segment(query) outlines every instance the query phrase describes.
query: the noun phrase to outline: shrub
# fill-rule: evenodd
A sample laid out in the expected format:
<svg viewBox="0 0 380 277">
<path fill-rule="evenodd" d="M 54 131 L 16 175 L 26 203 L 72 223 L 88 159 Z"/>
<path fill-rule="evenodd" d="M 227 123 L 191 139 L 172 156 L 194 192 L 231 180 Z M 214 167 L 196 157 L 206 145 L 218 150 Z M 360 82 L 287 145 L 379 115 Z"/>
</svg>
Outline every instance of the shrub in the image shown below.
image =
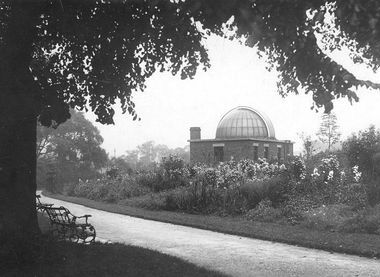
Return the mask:
<svg viewBox="0 0 380 277">
<path fill-rule="evenodd" d="M 180 189 L 173 190 L 168 193 L 165 197 L 164 203 L 164 209 L 170 211 L 179 210 L 191 212 L 198 211 L 200 210 L 199 204 L 200 202 L 197 198 L 197 194 L 191 193 L 194 192 L 188 189 L 190 188 L 178 188 Z"/>
<path fill-rule="evenodd" d="M 375 234 L 380 234 L 380 203 L 374 207 L 370 208 L 366 208 L 360 211 L 353 217 L 348 219 L 339 226 L 339 231 L 346 232 L 368 233 Z"/>
<path fill-rule="evenodd" d="M 89 199 L 98 200 L 105 200 L 108 193 L 109 186 L 108 185 L 108 184 L 99 180 L 95 180 L 97 181 L 88 182 L 92 184 L 92 188 L 89 192 L 87 196 Z"/>
<path fill-rule="evenodd" d="M 189 181 L 187 177 L 187 174 L 183 174 L 178 171 L 172 171 L 166 172 L 162 169 L 157 169 L 153 171 L 141 172 L 136 175 L 136 181 L 138 185 L 150 188 L 150 190 L 154 192 L 158 192 L 175 188 L 187 185 Z"/>
<path fill-rule="evenodd" d="M 366 188 L 368 199 L 369 204 L 372 205 L 372 206 L 380 203 L 380 176 L 378 176 L 367 184 Z"/>
<path fill-rule="evenodd" d="M 106 176 L 111 179 L 114 179 L 118 177 L 120 173 L 120 171 L 117 167 L 113 167 L 109 169 L 106 172 Z"/>
<path fill-rule="evenodd" d="M 368 199 L 365 185 L 358 183 L 346 183 L 348 184 L 343 184 L 337 189 L 336 194 L 337 202 L 349 205 L 355 209 L 359 209 L 363 208 L 368 205 Z"/>
<path fill-rule="evenodd" d="M 346 140 L 343 144 L 343 149 L 347 156 L 351 166 L 358 165 L 360 171 L 364 173 L 364 179 L 371 179 L 372 177 L 380 172 L 376 172 L 377 167 L 376 166 L 377 160 L 373 158 L 377 155 L 375 154 L 379 152 L 380 142 L 380 134 L 379 130 L 376 130 L 374 126 L 370 126 L 368 129 L 361 131 L 357 134 L 354 134 Z"/>
<path fill-rule="evenodd" d="M 289 171 L 292 177 L 297 181 L 303 180 L 305 178 L 306 170 L 305 164 L 301 157 L 294 157 L 292 161 L 289 164 Z"/>
<path fill-rule="evenodd" d="M 355 213 L 350 206 L 342 204 L 337 204 L 333 205 L 329 205 L 327 206 L 323 205 L 320 207 L 312 209 L 305 211 L 302 215 L 303 218 L 302 225 L 306 226 L 313 229 L 324 230 L 338 230 L 342 224 L 346 221 L 354 217 Z"/>
<path fill-rule="evenodd" d="M 266 198 L 270 200 L 275 207 L 279 206 L 283 202 L 287 199 L 289 181 L 285 174 L 280 174 L 282 175 L 277 175 L 270 178 L 259 180 L 249 180 L 243 183 L 240 187 L 241 196 L 242 195 L 246 201 L 246 205 L 247 209 L 251 209 L 255 207 L 259 202 Z"/>
<path fill-rule="evenodd" d="M 122 199 L 139 196 L 147 194 L 151 192 L 150 188 L 144 186 L 140 186 L 136 180 L 136 178 L 132 176 L 128 175 L 122 175 L 117 181 L 113 182 L 113 186 L 116 192 L 119 194 L 119 198 Z"/>
<path fill-rule="evenodd" d="M 240 187 L 241 194 L 244 198 L 246 200 L 246 204 L 247 210 L 249 210 L 257 206 L 257 204 L 267 196 L 267 193 L 268 189 L 264 180 L 250 180 L 248 181 L 243 183 Z"/>
<path fill-rule="evenodd" d="M 264 183 L 267 188 L 267 193 L 266 197 L 270 200 L 275 207 L 279 206 L 282 203 L 287 200 L 289 192 L 290 192 L 290 181 L 287 176 L 288 175 L 282 174 L 281 174 L 268 179 L 264 181 Z"/>
<path fill-rule="evenodd" d="M 136 174 L 136 181 L 138 185 L 145 187 L 151 188 L 155 186 L 155 184 L 161 181 L 162 177 L 161 175 L 156 173 L 157 172 L 149 171 L 145 171 L 141 172 L 138 172 L 138 174 Z"/>
<path fill-rule="evenodd" d="M 222 198 L 220 192 L 219 194 L 220 189 L 217 189 L 216 186 L 210 185 L 207 173 L 206 175 L 202 175 L 196 178 L 187 186 L 182 188 L 178 188 L 169 192 L 166 196 L 165 201 L 166 205 L 166 209 L 171 210 L 181 210 L 191 212 L 195 212 L 208 213 L 215 212 L 218 208 L 222 206 Z"/>
<path fill-rule="evenodd" d="M 69 182 L 64 185 L 62 193 L 65 195 L 69 196 L 73 196 L 77 195 L 75 193 L 75 188 L 77 184 L 76 184 L 73 182 Z"/>
<path fill-rule="evenodd" d="M 304 212 L 318 206 L 312 199 L 306 196 L 302 195 L 291 195 L 286 201 L 282 203 L 280 207 L 281 211 L 281 214 L 287 219 L 289 223 L 293 224 L 297 224 L 298 223 L 302 220 Z"/>
<path fill-rule="evenodd" d="M 281 218 L 281 210 L 277 209 L 272 206 L 272 202 L 268 199 L 264 199 L 258 204 L 256 208 L 249 210 L 245 215 L 247 219 L 251 220 L 255 220 L 265 222 L 273 222 Z"/>
<path fill-rule="evenodd" d="M 75 196 L 89 198 L 88 196 L 90 193 L 92 189 L 92 187 L 88 180 L 85 182 L 80 179 L 79 178 L 78 184 L 75 186 L 74 191 Z"/>
<path fill-rule="evenodd" d="M 174 174 L 174 175 L 183 173 L 181 172 L 184 168 L 184 161 L 176 155 L 170 155 L 167 157 L 163 157 L 161 161 L 161 166 L 165 171 L 166 174 L 170 175 Z"/>
</svg>

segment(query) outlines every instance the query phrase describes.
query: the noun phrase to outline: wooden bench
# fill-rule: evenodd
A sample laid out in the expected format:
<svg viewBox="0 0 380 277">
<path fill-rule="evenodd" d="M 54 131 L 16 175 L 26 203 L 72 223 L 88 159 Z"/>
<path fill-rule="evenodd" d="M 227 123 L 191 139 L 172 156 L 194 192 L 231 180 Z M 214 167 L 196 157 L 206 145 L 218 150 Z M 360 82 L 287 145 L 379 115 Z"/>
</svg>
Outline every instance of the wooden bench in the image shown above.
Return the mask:
<svg viewBox="0 0 380 277">
<path fill-rule="evenodd" d="M 37 202 L 36 203 L 36 209 L 42 213 L 48 215 L 52 229 L 51 231 L 54 236 L 61 240 L 68 240 L 73 242 L 84 243 L 88 244 L 95 241 L 96 233 L 94 226 L 88 223 L 88 219 L 91 215 L 76 216 L 71 213 L 68 209 L 62 206 L 56 207 L 52 204 L 41 203 L 40 199 L 40 195 L 36 195 Z"/>
</svg>

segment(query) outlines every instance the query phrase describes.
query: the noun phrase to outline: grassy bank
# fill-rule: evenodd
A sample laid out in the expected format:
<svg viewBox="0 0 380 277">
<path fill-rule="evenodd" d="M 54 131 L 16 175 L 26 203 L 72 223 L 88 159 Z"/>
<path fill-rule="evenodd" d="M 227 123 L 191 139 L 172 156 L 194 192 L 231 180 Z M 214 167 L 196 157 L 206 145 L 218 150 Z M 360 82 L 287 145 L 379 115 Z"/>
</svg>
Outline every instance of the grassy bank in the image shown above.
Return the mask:
<svg viewBox="0 0 380 277">
<path fill-rule="evenodd" d="M 201 268 L 177 258 L 157 252 L 137 247 L 128 246 L 121 244 L 105 244 L 95 243 L 91 245 L 83 245 L 67 242 L 57 242 L 45 238 L 40 246 L 42 250 L 34 263 L 18 263 L 13 260 L 0 259 L 0 276 L 32 276 L 45 277 L 56 276 L 80 276 L 84 277 L 105 276 L 161 276 L 165 277 L 170 276 L 224 276 L 224 275 Z"/>
<path fill-rule="evenodd" d="M 303 227 L 272 223 L 256 222 L 249 221 L 240 217 L 225 217 L 198 215 L 164 211 L 154 211 L 133 207 L 105 203 L 87 199 L 54 194 L 45 194 L 51 197 L 83 205 L 89 207 L 107 211 L 122 214 L 159 221 L 177 224 L 242 236 L 267 240 L 280 242 L 307 247 L 342 253 L 352 254 L 370 257 L 375 257 L 380 258 L 380 236 L 369 234 L 347 233 L 341 233 L 313 230 Z"/>
</svg>

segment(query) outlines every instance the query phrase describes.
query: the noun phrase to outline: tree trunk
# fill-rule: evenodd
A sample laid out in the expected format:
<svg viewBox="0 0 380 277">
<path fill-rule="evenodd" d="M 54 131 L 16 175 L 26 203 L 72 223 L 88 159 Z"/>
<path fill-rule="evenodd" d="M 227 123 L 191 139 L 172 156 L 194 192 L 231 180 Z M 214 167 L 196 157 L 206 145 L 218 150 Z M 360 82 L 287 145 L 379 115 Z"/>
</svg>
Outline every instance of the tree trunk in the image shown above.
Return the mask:
<svg viewBox="0 0 380 277">
<path fill-rule="evenodd" d="M 36 25 L 39 18 L 40 7 L 35 3 L 13 0 L 6 31 L 3 35 L 0 51 L 0 244 L 5 240 L 15 242 L 18 248 L 28 248 L 22 244 L 39 233 L 35 204 L 36 182 L 36 119 L 39 111 L 38 96 L 38 89 L 29 68 L 33 51 L 33 42 L 36 36 Z"/>
<path fill-rule="evenodd" d="M 7 116 L 2 113 L 0 121 L 1 122 L 0 135 L 0 229 L 0 234 L 12 234 L 21 233 L 25 234 L 30 233 L 38 233 L 38 228 L 35 209 L 36 177 L 36 155 L 35 151 L 36 147 L 36 115 L 25 106 L 19 104 L 16 99 L 9 99 L 8 103 L 8 109 L 14 109 L 17 111 Z M 27 98 L 21 91 L 18 95 L 22 98 Z M 4 109 L 3 104 L 0 109 Z"/>
</svg>

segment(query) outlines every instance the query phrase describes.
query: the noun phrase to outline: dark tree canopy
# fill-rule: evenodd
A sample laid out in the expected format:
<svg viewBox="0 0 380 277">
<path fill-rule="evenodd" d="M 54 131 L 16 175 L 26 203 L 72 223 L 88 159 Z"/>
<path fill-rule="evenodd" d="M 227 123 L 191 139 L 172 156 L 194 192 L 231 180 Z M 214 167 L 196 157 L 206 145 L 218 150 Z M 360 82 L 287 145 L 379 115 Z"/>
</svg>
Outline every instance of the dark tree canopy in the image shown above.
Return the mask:
<svg viewBox="0 0 380 277">
<path fill-rule="evenodd" d="M 332 107 L 331 99 L 344 96 L 357 101 L 353 88 L 360 85 L 378 87 L 374 83 L 361 81 L 326 55 L 318 46 L 315 34 L 321 31 L 328 3 L 334 3 L 336 22 L 342 33 L 341 41 L 331 45 L 332 48 L 340 48 L 345 37 L 357 41 L 357 48 L 362 50 L 363 56 L 372 62 L 374 69 L 379 65 L 378 30 L 380 4 L 376 1 L 278 0 L 193 0 L 179 1 L 159 0 L 155 1 L 133 0 L 86 1 L 66 0 L 53 1 L 35 0 L 31 4 L 38 14 L 36 21 L 37 34 L 33 39 L 33 52 L 30 68 L 39 88 L 38 98 L 40 119 L 43 124 L 61 123 L 69 117 L 68 108 L 85 109 L 87 101 L 101 123 L 112 123 L 113 109 L 111 105 L 120 100 L 123 111 L 137 117 L 131 93 L 144 88 L 144 81 L 157 70 L 168 70 L 175 74 L 179 72 L 183 78 L 194 76 L 199 65 L 205 68 L 209 66 L 207 52 L 201 41 L 208 31 L 223 35 L 224 23 L 233 17 L 236 37 L 247 36 L 246 45 L 257 47 L 260 52 L 267 54 L 272 67 L 280 73 L 278 89 L 281 94 L 298 93 L 302 88 L 313 96 L 316 106 L 324 106 L 328 112 Z M 11 24 L 13 11 L 5 1 L 1 18 L 3 33 L 7 31 L 7 24 Z M 2 39 L 3 47 L 7 47 L 7 39 Z M 197 28 L 195 22 L 200 22 L 203 28 Z M 29 5 L 21 2 L 22 7 Z"/>
<path fill-rule="evenodd" d="M 280 94 L 297 93 L 302 89 L 307 93 L 311 93 L 317 107 L 324 106 L 327 113 L 333 108 L 331 100 L 341 97 L 347 97 L 350 101 L 359 99 L 353 90 L 360 85 L 368 87 L 378 88 L 377 84 L 364 80 L 359 80 L 351 73 L 330 58 L 319 46 L 315 34 L 321 34 L 329 49 L 340 49 L 348 45 L 361 53 L 363 58 L 357 55 L 352 58 L 357 62 L 368 62 L 374 70 L 378 68 L 380 54 L 378 45 L 379 37 L 380 2 L 375 0 L 370 1 L 364 0 L 349 1 L 345 0 L 332 1 L 324 0 L 257 0 L 235 1 L 223 0 L 195 1 L 185 1 L 194 3 L 194 17 L 212 31 L 222 33 L 222 23 L 234 15 L 234 25 L 237 29 L 237 36 L 247 36 L 246 45 L 251 46 L 256 46 L 261 53 L 266 53 L 269 58 L 270 66 L 278 71 L 280 75 L 278 86 Z M 334 37 L 331 32 L 325 31 L 325 19 L 329 13 L 334 13 L 336 28 L 341 31 L 340 36 Z"/>
<path fill-rule="evenodd" d="M 83 109 L 87 101 L 101 123 L 112 123 L 113 110 L 111 105 L 120 99 L 123 112 L 129 112 L 136 120 L 135 106 L 131 99 L 131 92 L 144 88 L 144 81 L 157 70 L 168 70 L 175 74 L 179 71 L 183 77 L 193 77 L 200 62 L 208 67 L 206 51 L 201 44 L 201 34 L 188 16 L 173 3 L 166 1 L 129 1 L 116 3 L 107 1 L 69 1 L 43 1 L 41 12 L 37 25 L 37 35 L 34 41 L 34 49 L 31 70 L 42 92 L 39 96 L 41 103 L 40 121 L 45 125 L 51 125 L 53 120 L 59 124 L 68 118 L 68 107 Z"/>
</svg>

